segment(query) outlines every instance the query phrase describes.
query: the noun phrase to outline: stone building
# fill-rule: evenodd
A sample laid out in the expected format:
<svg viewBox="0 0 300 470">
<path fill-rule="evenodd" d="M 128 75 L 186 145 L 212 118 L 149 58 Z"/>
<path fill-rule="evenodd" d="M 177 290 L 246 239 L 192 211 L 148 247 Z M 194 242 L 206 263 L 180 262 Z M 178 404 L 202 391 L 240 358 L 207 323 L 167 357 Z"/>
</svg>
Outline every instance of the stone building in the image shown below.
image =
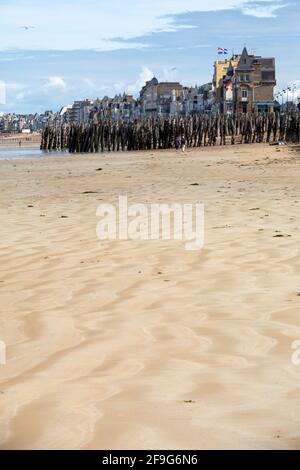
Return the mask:
<svg viewBox="0 0 300 470">
<path fill-rule="evenodd" d="M 219 111 L 222 113 L 270 112 L 274 110 L 274 88 L 276 84 L 275 71 L 275 58 L 264 58 L 248 53 L 246 48 L 244 48 L 242 54 L 234 56 L 229 62 L 226 73 L 219 81 L 218 86 L 218 93 L 215 93 L 215 100 L 219 107 Z"/>
<path fill-rule="evenodd" d="M 180 113 L 183 96 L 183 86 L 178 82 L 160 82 L 157 87 L 157 114 L 162 117 L 173 116 L 177 115 Z"/>
<path fill-rule="evenodd" d="M 180 113 L 183 96 L 183 86 L 178 82 L 159 82 L 154 76 L 152 80 L 148 81 L 142 89 L 140 93 L 140 107 L 141 115 L 145 117 L 153 115 L 164 116 L 176 115 Z"/>
<path fill-rule="evenodd" d="M 141 88 L 140 95 L 140 107 L 141 115 L 144 116 L 152 115 L 157 113 L 157 94 L 158 80 L 154 76 L 149 82 L 148 80 L 142 89 Z"/>
<path fill-rule="evenodd" d="M 244 48 L 234 74 L 234 108 L 235 112 L 268 112 L 274 110 L 274 88 L 276 84 L 275 71 L 275 58 L 263 58 L 259 56 L 249 55 L 246 48 Z"/>
</svg>

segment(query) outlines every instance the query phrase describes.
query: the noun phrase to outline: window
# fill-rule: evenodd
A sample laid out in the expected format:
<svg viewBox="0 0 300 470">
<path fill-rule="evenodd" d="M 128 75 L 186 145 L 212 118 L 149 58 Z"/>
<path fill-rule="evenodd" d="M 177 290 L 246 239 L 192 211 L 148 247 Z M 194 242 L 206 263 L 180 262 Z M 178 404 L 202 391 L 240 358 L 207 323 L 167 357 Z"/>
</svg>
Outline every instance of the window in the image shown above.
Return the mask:
<svg viewBox="0 0 300 470">
<path fill-rule="evenodd" d="M 250 80 L 250 75 L 248 74 L 244 75 L 240 75 L 239 79 L 241 83 L 242 82 L 249 82 Z"/>
<path fill-rule="evenodd" d="M 241 95 L 243 99 L 247 99 L 248 97 L 248 89 L 246 88 L 242 88 L 241 93 Z"/>
</svg>

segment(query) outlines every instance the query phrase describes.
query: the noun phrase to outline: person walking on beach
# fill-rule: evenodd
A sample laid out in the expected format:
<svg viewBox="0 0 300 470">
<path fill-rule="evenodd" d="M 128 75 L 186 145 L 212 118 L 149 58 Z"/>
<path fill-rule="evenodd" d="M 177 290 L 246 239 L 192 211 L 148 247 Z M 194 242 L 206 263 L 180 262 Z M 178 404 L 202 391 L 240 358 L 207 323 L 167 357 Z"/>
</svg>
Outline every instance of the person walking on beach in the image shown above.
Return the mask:
<svg viewBox="0 0 300 470">
<path fill-rule="evenodd" d="M 181 140 L 178 136 L 175 140 L 175 148 L 177 152 L 180 148 L 181 146 Z"/>
<path fill-rule="evenodd" d="M 186 140 L 184 136 L 182 136 L 181 141 L 181 146 L 182 152 L 185 152 L 186 148 Z"/>
</svg>

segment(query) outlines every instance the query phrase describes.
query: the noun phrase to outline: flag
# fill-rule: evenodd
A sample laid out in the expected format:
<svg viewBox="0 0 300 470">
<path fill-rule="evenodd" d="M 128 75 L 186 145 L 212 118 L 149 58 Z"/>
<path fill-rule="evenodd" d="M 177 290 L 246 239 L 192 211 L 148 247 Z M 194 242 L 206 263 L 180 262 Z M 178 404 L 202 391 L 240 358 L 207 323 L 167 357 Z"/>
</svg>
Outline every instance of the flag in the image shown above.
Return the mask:
<svg viewBox="0 0 300 470">
<path fill-rule="evenodd" d="M 217 51 L 219 55 L 226 55 L 228 54 L 228 50 L 229 49 L 225 48 L 218 47 Z"/>
</svg>

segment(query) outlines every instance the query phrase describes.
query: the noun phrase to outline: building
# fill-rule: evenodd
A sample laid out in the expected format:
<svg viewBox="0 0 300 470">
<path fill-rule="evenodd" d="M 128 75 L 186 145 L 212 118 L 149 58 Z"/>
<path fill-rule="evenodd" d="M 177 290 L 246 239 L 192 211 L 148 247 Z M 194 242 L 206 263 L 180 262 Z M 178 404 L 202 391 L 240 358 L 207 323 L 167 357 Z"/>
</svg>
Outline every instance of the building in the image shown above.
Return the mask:
<svg viewBox="0 0 300 470">
<path fill-rule="evenodd" d="M 38 132 L 43 128 L 46 123 L 50 123 L 54 122 L 56 115 L 51 111 L 47 111 L 42 114 L 20 114 L 10 113 L 6 114 L 4 113 L 0 114 L 0 132 L 7 133 L 19 133 Z"/>
<path fill-rule="evenodd" d="M 114 119 L 125 119 L 129 120 L 132 118 L 136 117 L 137 102 L 132 96 L 125 93 L 122 95 L 120 94 L 115 96 L 111 101 L 111 114 Z"/>
<path fill-rule="evenodd" d="M 166 117 L 172 115 L 176 115 L 180 113 L 182 108 L 183 94 L 183 86 L 178 82 L 159 82 L 154 76 L 151 80 L 146 82 L 140 93 L 140 112 L 143 117 L 154 115 Z"/>
<path fill-rule="evenodd" d="M 112 98 L 106 96 L 100 100 L 100 99 L 95 100 L 92 108 L 90 111 L 89 119 L 96 121 L 102 119 L 113 119 L 111 120 L 125 119 L 130 120 L 139 117 L 139 105 L 138 101 L 134 99 L 132 95 L 124 93 L 123 95 L 119 94 Z"/>
<path fill-rule="evenodd" d="M 182 108 L 181 112 L 185 115 L 194 114 L 202 112 L 203 108 L 203 95 L 202 95 L 200 87 L 197 86 L 193 87 L 183 87 L 183 97 Z"/>
<path fill-rule="evenodd" d="M 157 112 L 158 116 L 165 117 L 170 116 L 174 116 L 179 114 L 181 110 L 181 104 L 183 100 L 183 86 L 178 82 L 160 82 L 157 86 Z"/>
<path fill-rule="evenodd" d="M 86 99 L 87 100 L 79 101 L 75 101 L 73 105 L 70 107 L 69 105 L 63 114 L 66 114 L 64 119 L 69 123 L 71 123 L 88 122 L 90 118 L 90 115 L 94 105 L 94 101 L 93 101 Z M 63 112 L 65 108 L 62 108 L 61 112 Z"/>
<path fill-rule="evenodd" d="M 220 104 L 222 100 L 221 101 L 222 95 L 221 97 L 222 91 L 222 81 L 223 77 L 227 75 L 229 69 L 233 69 L 233 71 L 238 64 L 239 60 L 239 56 L 234 53 L 231 59 L 218 60 L 214 62 L 214 72 L 212 84 L 213 84 L 213 89 L 215 100 L 214 100 L 216 104 Z"/>
<path fill-rule="evenodd" d="M 275 71 L 275 58 L 264 58 L 248 53 L 245 47 L 241 55 L 236 55 L 229 61 L 226 73 L 219 81 L 215 93 L 215 102 L 218 106 L 220 112 L 229 114 L 234 113 L 261 112 L 272 112 L 274 109 L 274 88 L 276 84 Z"/>
<path fill-rule="evenodd" d="M 64 105 L 60 110 L 58 114 L 59 115 L 59 119 L 62 125 L 63 124 L 67 124 L 69 121 L 69 113 L 72 108 L 72 105 Z"/>
<path fill-rule="evenodd" d="M 217 108 L 220 113 L 228 114 L 232 114 L 234 111 L 234 74 L 235 68 L 232 66 L 230 66 L 227 71 L 226 75 L 220 80 L 219 85 L 219 98 L 217 104 Z"/>
<path fill-rule="evenodd" d="M 214 62 L 214 66 L 213 87 L 214 97 L 214 102 L 219 105 L 222 101 L 222 82 L 223 78 L 227 75 L 229 71 L 234 71 L 237 66 L 239 61 L 240 55 L 234 54 L 231 59 L 218 60 Z"/>
<path fill-rule="evenodd" d="M 157 113 L 158 109 L 157 108 L 157 93 L 158 81 L 155 76 L 149 81 L 147 81 L 145 85 L 140 92 L 140 110 L 142 116 L 148 116 Z"/>
<path fill-rule="evenodd" d="M 142 117 L 156 116 L 163 117 L 192 114 L 211 111 L 214 104 L 212 87 L 212 83 L 208 83 L 199 87 L 184 87 L 178 82 L 159 82 L 154 76 L 151 80 L 147 81 L 140 92 L 140 98 L 136 99 L 131 95 L 125 93 L 116 95 L 112 98 L 105 95 L 102 99 L 78 101 L 75 101 L 73 105 L 64 106 L 57 114 L 55 119 L 63 123 L 76 123 L 93 121 L 96 122 L 103 119 L 119 120 L 117 119 L 133 120 Z"/>
<path fill-rule="evenodd" d="M 234 91 L 234 106 L 235 112 L 269 112 L 274 110 L 274 87 L 276 86 L 275 71 L 275 58 L 263 58 L 259 56 L 249 55 L 245 47 L 235 70 Z"/>
</svg>

